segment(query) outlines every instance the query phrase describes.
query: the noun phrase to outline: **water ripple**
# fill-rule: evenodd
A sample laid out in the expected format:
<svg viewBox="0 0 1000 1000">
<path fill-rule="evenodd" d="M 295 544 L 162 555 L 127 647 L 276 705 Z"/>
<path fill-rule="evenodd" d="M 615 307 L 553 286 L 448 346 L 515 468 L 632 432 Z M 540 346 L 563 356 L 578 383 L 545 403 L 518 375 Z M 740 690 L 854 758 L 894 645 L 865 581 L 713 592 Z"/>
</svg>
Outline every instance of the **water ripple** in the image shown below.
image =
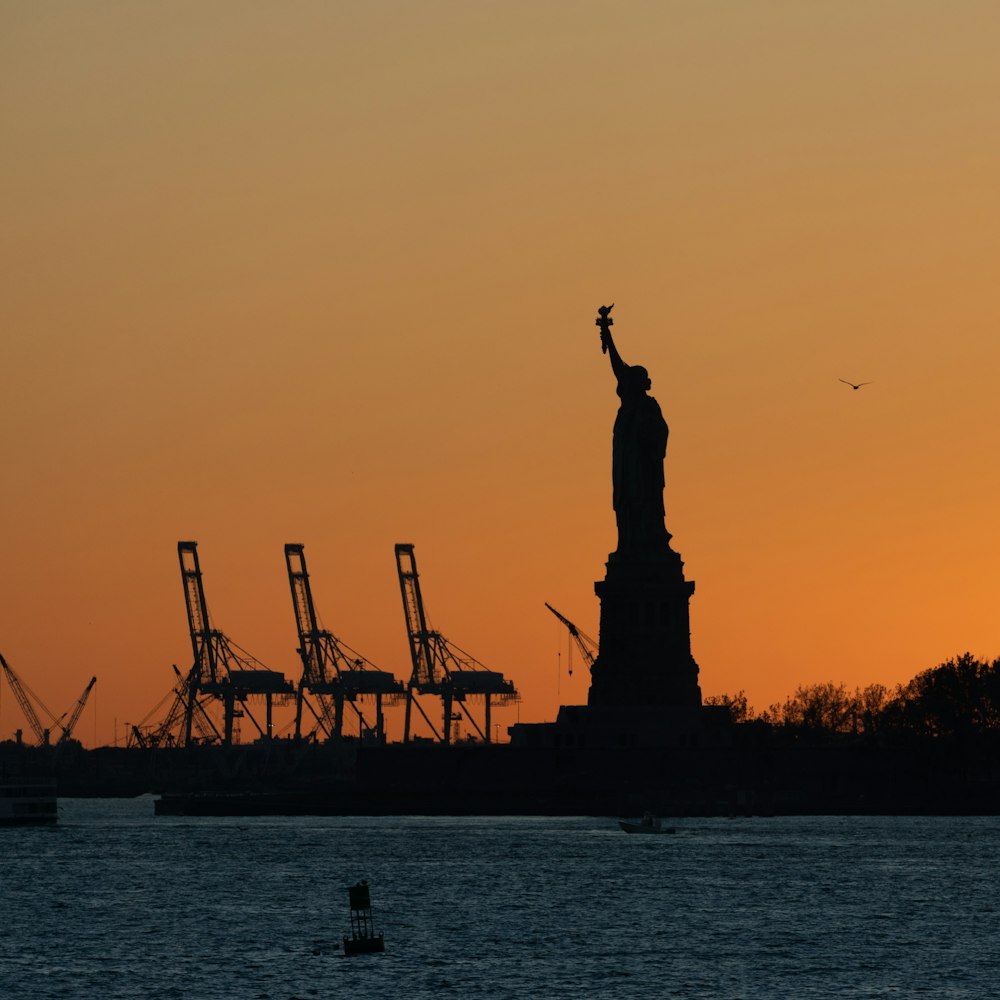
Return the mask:
<svg viewBox="0 0 1000 1000">
<path fill-rule="evenodd" d="M 378 818 L 155 819 L 149 798 L 132 801 L 65 801 L 58 830 L 4 830 L 0 888 L 0 996 L 10 1000 L 174 998 L 205 1000 L 423 997 L 670 997 L 720 1000 L 927 997 L 979 1000 L 996 994 L 1000 916 L 992 882 L 1000 859 L 1000 828 L 993 818 L 787 818 L 674 821 L 676 836 L 631 838 L 606 819 L 519 819 Z M 346 958 L 338 945 L 348 928 L 345 888 L 361 877 L 371 882 L 378 926 L 386 933 L 386 955 Z"/>
</svg>

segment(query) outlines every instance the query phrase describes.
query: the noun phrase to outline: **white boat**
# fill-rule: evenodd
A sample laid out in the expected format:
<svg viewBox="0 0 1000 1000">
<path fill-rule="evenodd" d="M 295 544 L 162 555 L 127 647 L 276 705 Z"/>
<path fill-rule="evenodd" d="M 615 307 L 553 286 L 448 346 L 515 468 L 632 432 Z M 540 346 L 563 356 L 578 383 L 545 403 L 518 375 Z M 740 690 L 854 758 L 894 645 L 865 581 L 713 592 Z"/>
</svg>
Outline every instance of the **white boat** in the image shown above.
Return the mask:
<svg viewBox="0 0 1000 1000">
<path fill-rule="evenodd" d="M 639 821 L 619 820 L 619 826 L 624 832 L 632 834 L 671 834 L 676 832 L 676 828 L 663 826 L 660 820 L 653 817 L 650 813 L 646 813 Z"/>
<path fill-rule="evenodd" d="M 56 789 L 54 784 L 36 781 L 13 782 L 9 780 L 0 783 L 0 826 L 33 825 L 49 825 L 57 823 L 58 818 Z"/>
</svg>

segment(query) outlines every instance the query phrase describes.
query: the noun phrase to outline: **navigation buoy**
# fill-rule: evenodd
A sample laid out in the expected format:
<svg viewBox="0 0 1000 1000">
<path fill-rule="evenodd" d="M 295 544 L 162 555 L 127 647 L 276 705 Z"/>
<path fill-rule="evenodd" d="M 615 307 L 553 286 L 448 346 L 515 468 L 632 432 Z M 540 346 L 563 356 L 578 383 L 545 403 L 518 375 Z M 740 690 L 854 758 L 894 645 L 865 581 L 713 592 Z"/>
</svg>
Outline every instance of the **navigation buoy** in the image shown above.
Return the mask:
<svg viewBox="0 0 1000 1000">
<path fill-rule="evenodd" d="M 375 934 L 368 882 L 363 880 L 348 888 L 351 917 L 351 936 L 343 939 L 344 953 L 348 955 L 379 953 L 384 952 L 384 936 L 382 932 Z"/>
</svg>

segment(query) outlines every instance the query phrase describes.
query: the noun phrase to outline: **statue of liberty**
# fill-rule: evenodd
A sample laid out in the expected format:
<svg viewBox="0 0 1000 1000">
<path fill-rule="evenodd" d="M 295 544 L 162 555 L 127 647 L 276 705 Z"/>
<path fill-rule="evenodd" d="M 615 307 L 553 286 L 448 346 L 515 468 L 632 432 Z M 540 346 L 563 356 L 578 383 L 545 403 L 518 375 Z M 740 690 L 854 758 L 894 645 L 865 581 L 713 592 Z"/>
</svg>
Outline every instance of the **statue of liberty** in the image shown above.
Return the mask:
<svg viewBox="0 0 1000 1000">
<path fill-rule="evenodd" d="M 610 332 L 612 306 L 601 307 L 596 324 L 600 327 L 602 351 L 609 354 L 621 402 L 614 425 L 612 466 L 613 500 L 618 532 L 618 548 L 611 558 L 624 559 L 657 557 L 669 550 L 670 535 L 664 524 L 664 465 L 668 428 L 657 401 L 647 393 L 652 385 L 645 367 L 627 365 L 621 358 Z"/>
</svg>

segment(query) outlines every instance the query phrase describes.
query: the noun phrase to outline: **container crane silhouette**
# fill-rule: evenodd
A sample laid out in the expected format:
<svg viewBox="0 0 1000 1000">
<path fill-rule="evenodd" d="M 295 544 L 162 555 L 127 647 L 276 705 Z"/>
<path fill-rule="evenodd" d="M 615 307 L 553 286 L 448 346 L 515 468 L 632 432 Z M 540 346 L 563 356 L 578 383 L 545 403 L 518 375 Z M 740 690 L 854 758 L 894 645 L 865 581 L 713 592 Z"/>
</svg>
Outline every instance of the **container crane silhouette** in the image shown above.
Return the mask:
<svg viewBox="0 0 1000 1000">
<path fill-rule="evenodd" d="M 383 699 L 395 704 L 405 693 L 404 685 L 391 673 L 380 669 L 320 626 L 314 603 L 302 544 L 286 543 L 284 550 L 299 640 L 298 652 L 303 663 L 303 673 L 298 685 L 296 699 L 295 738 L 300 740 L 303 705 L 308 707 L 327 738 L 341 739 L 345 700 L 358 716 L 361 737 L 369 730 L 377 742 L 385 743 Z M 358 697 L 375 696 L 376 712 L 374 730 L 369 727 L 357 702 Z M 318 711 L 306 697 L 307 692 L 316 698 Z"/>
<path fill-rule="evenodd" d="M 501 703 L 515 702 L 520 699 L 513 683 L 505 679 L 501 673 L 490 670 L 446 639 L 441 633 L 428 629 L 412 543 L 396 543 L 395 552 L 413 672 L 408 683 L 404 732 L 404 744 L 410 740 L 411 708 L 415 706 L 437 739 L 449 745 L 453 738 L 453 723 L 466 718 L 485 743 L 491 742 L 491 707 L 494 699 Z M 443 711 L 442 733 L 435 727 L 418 701 L 417 695 L 430 695 L 441 699 Z M 471 697 L 484 698 L 484 726 L 480 727 L 465 704 Z M 452 711 L 457 704 L 459 712 Z"/>
<path fill-rule="evenodd" d="M 183 685 L 184 715 L 184 745 L 192 745 L 194 729 L 204 694 L 221 701 L 223 708 L 223 730 L 221 741 L 225 746 L 233 743 L 234 719 L 247 716 L 263 739 L 269 739 L 272 731 L 272 709 L 275 697 L 281 702 L 294 693 L 294 686 L 280 673 L 268 668 L 219 630 L 211 629 L 196 542 L 178 542 L 178 552 L 193 654 L 193 664 Z M 262 728 L 247 706 L 247 701 L 254 696 L 263 696 L 266 706 L 266 723 Z"/>
</svg>

